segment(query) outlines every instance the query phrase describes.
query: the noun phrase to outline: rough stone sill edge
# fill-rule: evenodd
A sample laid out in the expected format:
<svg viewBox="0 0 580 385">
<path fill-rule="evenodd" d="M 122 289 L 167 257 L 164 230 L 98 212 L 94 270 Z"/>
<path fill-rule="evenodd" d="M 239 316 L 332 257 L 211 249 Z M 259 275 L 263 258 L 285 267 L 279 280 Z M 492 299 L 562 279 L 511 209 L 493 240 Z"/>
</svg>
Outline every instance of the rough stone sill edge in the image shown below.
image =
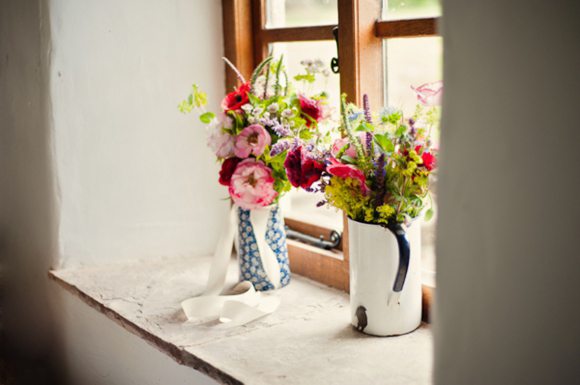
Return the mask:
<svg viewBox="0 0 580 385">
<path fill-rule="evenodd" d="M 219 369 L 179 347 L 165 341 L 153 334 L 146 331 L 125 318 L 113 310 L 100 303 L 73 285 L 65 281 L 53 274 L 52 269 L 48 273 L 49 278 L 57 283 L 67 291 L 80 299 L 88 305 L 106 316 L 121 326 L 126 330 L 144 340 L 150 345 L 169 356 L 179 364 L 190 367 L 216 380 L 228 385 L 243 385 L 243 383 Z"/>
</svg>

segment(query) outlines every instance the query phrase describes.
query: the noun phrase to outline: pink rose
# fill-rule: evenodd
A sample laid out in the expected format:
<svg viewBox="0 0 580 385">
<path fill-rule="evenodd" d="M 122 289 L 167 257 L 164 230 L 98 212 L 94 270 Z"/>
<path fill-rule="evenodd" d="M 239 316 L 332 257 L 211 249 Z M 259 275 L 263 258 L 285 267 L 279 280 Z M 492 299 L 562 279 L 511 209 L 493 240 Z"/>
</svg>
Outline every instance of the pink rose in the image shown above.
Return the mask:
<svg viewBox="0 0 580 385">
<path fill-rule="evenodd" d="M 365 183 L 366 179 L 363 173 L 353 165 L 349 165 L 343 164 L 333 158 L 329 158 L 329 163 L 330 163 L 327 167 L 326 171 L 332 175 L 337 176 L 343 178 L 348 178 L 348 177 L 356 179 L 360 181 L 361 188 L 363 195 L 368 196 L 370 195 L 371 191 Z"/>
<path fill-rule="evenodd" d="M 350 143 L 348 137 L 346 137 L 341 139 L 337 139 L 333 144 L 331 150 L 331 154 L 335 157 L 343 147 Z M 356 135 L 360 140 L 364 153 L 368 155 L 366 150 L 367 146 L 367 137 L 366 132 L 357 132 Z M 345 152 L 344 155 L 347 155 L 353 158 L 356 158 L 356 151 L 355 147 L 351 145 Z"/>
<path fill-rule="evenodd" d="M 257 209 L 271 204 L 278 194 L 274 189 L 274 178 L 271 176 L 272 170 L 266 166 L 262 161 L 258 161 L 250 157 L 239 163 L 230 179 L 229 194 L 234 202 L 244 209 L 248 210 Z"/>
<path fill-rule="evenodd" d="M 443 88 L 443 81 L 437 81 L 439 82 L 428 83 L 421 86 L 417 88 L 411 87 L 416 93 L 418 98 L 424 105 L 431 106 L 436 106 L 441 105 L 442 96 Z"/>
<path fill-rule="evenodd" d="M 271 144 L 271 137 L 267 130 L 262 126 L 258 124 L 254 124 L 244 128 L 240 134 L 236 136 L 234 152 L 237 157 L 242 158 L 247 158 L 252 153 L 257 156 L 259 156 L 263 154 L 265 148 Z"/>
</svg>

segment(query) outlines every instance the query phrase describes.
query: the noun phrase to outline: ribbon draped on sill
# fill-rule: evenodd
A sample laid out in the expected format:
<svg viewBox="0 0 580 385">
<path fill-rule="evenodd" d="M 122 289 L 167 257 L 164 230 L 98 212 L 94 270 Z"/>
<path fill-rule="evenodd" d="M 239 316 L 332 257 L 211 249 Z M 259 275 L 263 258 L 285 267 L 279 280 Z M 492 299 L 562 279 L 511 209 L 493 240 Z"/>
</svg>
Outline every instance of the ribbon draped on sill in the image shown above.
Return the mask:
<svg viewBox="0 0 580 385">
<path fill-rule="evenodd" d="M 236 325 L 242 325 L 274 312 L 280 303 L 280 299 L 270 295 L 264 295 L 260 292 L 255 290 L 254 285 L 249 281 L 243 281 L 236 285 L 231 295 L 219 295 L 224 287 L 228 267 L 231 256 L 232 244 L 237 243 L 238 228 L 237 219 L 238 205 L 233 205 L 230 211 L 228 222 L 220 237 L 213 259 L 207 284 L 204 293 L 199 296 L 188 299 L 181 303 L 183 310 L 188 318 L 199 317 L 210 317 L 217 316 L 221 322 L 231 322 Z M 266 232 L 270 212 L 269 208 L 250 210 L 250 222 L 252 226 L 263 269 L 269 280 L 277 290 L 280 286 L 280 277 L 281 273 L 275 253 L 266 242 Z"/>
</svg>

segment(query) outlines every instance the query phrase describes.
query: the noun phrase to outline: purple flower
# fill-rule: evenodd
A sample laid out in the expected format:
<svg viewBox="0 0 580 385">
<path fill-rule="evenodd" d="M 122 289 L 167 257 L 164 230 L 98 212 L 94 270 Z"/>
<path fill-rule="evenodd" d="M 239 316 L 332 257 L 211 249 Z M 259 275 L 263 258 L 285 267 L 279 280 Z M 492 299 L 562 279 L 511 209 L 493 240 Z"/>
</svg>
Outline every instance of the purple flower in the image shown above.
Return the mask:
<svg viewBox="0 0 580 385">
<path fill-rule="evenodd" d="M 372 120 L 369 103 L 369 99 L 367 94 L 364 94 L 363 97 L 363 105 L 365 116 L 367 123 L 372 124 Z"/>
<path fill-rule="evenodd" d="M 370 132 L 366 132 L 366 152 L 371 158 L 372 159 L 374 154 L 372 152 L 372 146 L 373 136 Z"/>
<path fill-rule="evenodd" d="M 358 119 L 363 113 L 362 111 L 357 111 L 359 112 L 355 112 L 347 116 L 350 121 L 354 121 Z"/>
<path fill-rule="evenodd" d="M 385 174 L 385 154 L 382 152 L 377 161 L 376 176 L 377 192 L 375 198 L 375 207 L 378 207 L 382 205 L 386 191 L 386 187 L 384 182 Z"/>
<path fill-rule="evenodd" d="M 273 157 L 278 155 L 289 149 L 291 146 L 291 142 L 287 140 L 283 140 L 274 144 L 270 152 L 270 156 Z"/>
<path fill-rule="evenodd" d="M 260 121 L 263 125 L 270 128 L 280 137 L 284 137 L 289 135 L 290 133 L 290 129 L 287 125 L 282 125 L 278 120 L 272 119 L 268 119 L 262 118 Z"/>
</svg>

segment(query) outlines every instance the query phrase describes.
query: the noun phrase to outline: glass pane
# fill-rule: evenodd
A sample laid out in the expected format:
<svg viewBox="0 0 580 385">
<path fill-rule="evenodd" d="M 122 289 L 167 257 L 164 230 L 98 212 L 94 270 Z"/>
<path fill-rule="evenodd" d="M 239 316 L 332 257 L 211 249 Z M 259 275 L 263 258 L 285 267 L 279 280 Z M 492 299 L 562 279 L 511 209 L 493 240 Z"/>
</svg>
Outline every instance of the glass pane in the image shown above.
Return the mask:
<svg viewBox="0 0 580 385">
<path fill-rule="evenodd" d="M 385 93 L 387 103 L 384 104 L 402 109 L 405 117 L 412 117 L 416 106 L 419 102 L 416 95 L 411 86 L 416 88 L 424 84 L 442 80 L 442 38 L 438 37 L 431 38 L 420 38 L 392 39 L 384 40 L 383 46 L 385 55 L 387 88 Z M 429 222 L 422 222 L 422 257 L 423 269 L 435 271 L 435 227 L 437 212 L 436 198 L 437 192 L 437 174 L 432 174 L 429 182 L 435 215 Z M 438 130 L 433 130 L 430 135 L 434 146 L 438 148 L 439 134 Z"/>
<path fill-rule="evenodd" d="M 336 43 L 332 41 L 316 41 L 313 42 L 272 43 L 269 48 L 276 59 L 283 53 L 285 64 L 289 79 L 300 93 L 313 94 L 326 91 L 333 121 L 338 122 L 340 97 L 340 77 L 330 71 L 330 60 L 337 55 Z M 317 209 L 316 204 L 323 199 L 321 195 L 293 189 L 290 195 L 290 212 L 286 211 L 285 215 L 292 218 L 330 228 L 342 232 L 343 225 L 341 212 L 337 212 L 334 208 L 321 207 Z M 327 78 L 318 73 L 316 82 L 310 85 L 295 81 L 294 76 L 305 72 L 301 62 L 305 60 L 317 60 L 319 58 L 324 64 L 324 68 L 330 72 Z M 331 127 L 321 127 L 323 131 Z"/>
<path fill-rule="evenodd" d="M 439 16 L 441 15 L 441 0 L 383 0 L 383 6 L 382 19 L 385 20 L 404 19 L 423 18 Z"/>
<path fill-rule="evenodd" d="M 267 28 L 274 28 L 291 27 L 313 25 L 319 25 L 338 24 L 338 15 L 337 0 L 267 0 Z"/>
</svg>

